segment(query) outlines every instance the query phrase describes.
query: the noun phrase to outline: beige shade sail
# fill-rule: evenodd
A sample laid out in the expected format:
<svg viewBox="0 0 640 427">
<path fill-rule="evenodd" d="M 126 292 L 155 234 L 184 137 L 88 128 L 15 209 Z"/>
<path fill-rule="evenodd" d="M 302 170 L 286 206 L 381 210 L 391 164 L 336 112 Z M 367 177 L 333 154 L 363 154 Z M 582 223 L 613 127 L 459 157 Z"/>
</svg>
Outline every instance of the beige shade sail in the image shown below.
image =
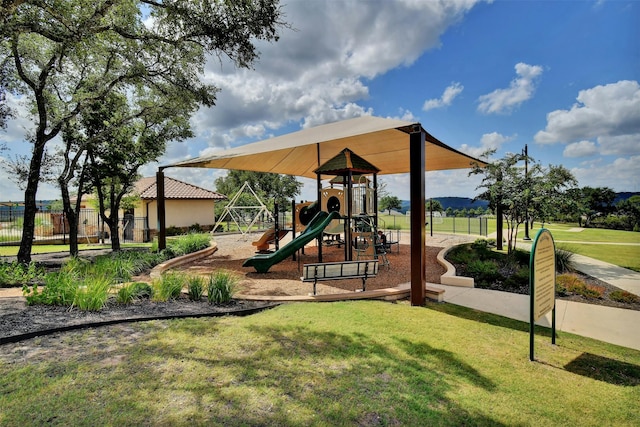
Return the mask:
<svg viewBox="0 0 640 427">
<path fill-rule="evenodd" d="M 421 130 L 426 134 L 425 151 L 425 170 L 429 171 L 470 168 L 474 162 L 484 166 L 484 163 L 448 146 L 426 132 L 419 123 L 369 116 L 357 118 L 326 124 L 234 148 L 209 155 L 174 163 L 163 167 L 188 167 L 230 169 L 277 173 L 310 178 L 317 178 L 314 170 L 347 148 L 381 170 L 378 174 L 394 174 L 410 172 L 409 159 L 409 134 L 415 130 Z"/>
</svg>

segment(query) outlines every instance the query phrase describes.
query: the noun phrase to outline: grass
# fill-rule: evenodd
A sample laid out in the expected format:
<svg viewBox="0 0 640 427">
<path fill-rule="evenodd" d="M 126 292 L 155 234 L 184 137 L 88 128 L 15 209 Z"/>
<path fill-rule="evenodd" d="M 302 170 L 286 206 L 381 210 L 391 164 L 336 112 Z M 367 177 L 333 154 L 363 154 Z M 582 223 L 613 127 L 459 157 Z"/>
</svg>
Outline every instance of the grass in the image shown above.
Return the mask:
<svg viewBox="0 0 640 427">
<path fill-rule="evenodd" d="M 62 252 L 69 253 L 69 245 L 33 245 L 31 254 L 40 254 Z M 0 246 L 0 256 L 16 256 L 20 246 Z M 111 245 L 93 244 L 79 244 L 79 251 L 95 249 L 111 249 Z M 152 243 L 121 243 L 121 247 L 124 249 L 129 248 L 150 248 Z"/>
<path fill-rule="evenodd" d="M 23 292 L 28 304 L 74 305 L 80 309 L 95 311 L 100 310 L 107 302 L 112 287 L 119 283 L 129 281 L 133 276 L 162 262 L 177 253 L 184 254 L 202 249 L 211 243 L 208 234 L 201 235 L 191 234 L 174 239 L 166 251 L 155 253 L 140 251 L 122 251 L 98 256 L 92 261 L 79 258 L 71 258 L 62 266 L 59 272 L 50 273 L 44 276 L 45 287 L 41 290 L 37 282 L 23 284 Z M 178 297 L 188 278 L 176 272 L 169 272 L 153 283 L 153 299 L 157 301 L 166 301 Z M 120 288 L 116 293 L 116 300 L 124 304 L 130 303 L 136 296 L 135 292 Z M 12 277 L 23 271 L 18 271 L 12 263 L 7 270 Z M 4 272 L 4 268 L 0 268 L 0 272 Z"/>
<path fill-rule="evenodd" d="M 600 229 L 584 229 L 579 232 L 572 232 L 567 230 L 578 226 L 574 224 L 557 224 L 553 223 L 545 226 L 552 234 L 557 246 L 578 254 L 610 263 L 639 272 L 640 272 L 640 233 L 627 231 Z M 540 227 L 536 227 L 530 231 L 530 237 L 534 239 Z M 522 238 L 524 234 L 523 230 L 518 236 Z M 595 245 L 588 242 L 596 242 Z"/>
<path fill-rule="evenodd" d="M 67 357 L 56 356 L 39 362 L 23 359 L 15 365 L 0 361 L 0 424 L 6 426 L 39 425 L 54 422 L 61 425 L 95 425 L 97 420 L 106 425 L 285 425 L 289 426 L 362 425 L 636 425 L 640 415 L 640 352 L 562 333 L 554 347 L 545 328 L 536 335 L 536 363 L 529 362 L 527 324 L 447 304 L 412 307 L 407 303 L 394 304 L 372 301 L 357 302 L 289 304 L 253 316 L 147 322 L 128 325 L 130 332 L 142 337 L 124 346 L 107 328 L 61 335 L 71 350 Z"/>
</svg>

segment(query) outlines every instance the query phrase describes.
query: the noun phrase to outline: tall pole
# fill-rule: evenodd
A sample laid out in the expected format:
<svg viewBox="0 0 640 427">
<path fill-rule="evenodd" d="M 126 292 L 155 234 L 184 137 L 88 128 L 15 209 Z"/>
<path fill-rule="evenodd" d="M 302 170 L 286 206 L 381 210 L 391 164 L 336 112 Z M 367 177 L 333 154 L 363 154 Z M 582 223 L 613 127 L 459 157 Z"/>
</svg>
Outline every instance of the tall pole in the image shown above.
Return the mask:
<svg viewBox="0 0 640 427">
<path fill-rule="evenodd" d="M 157 193 L 156 197 L 157 201 L 157 218 L 158 240 L 158 249 L 161 250 L 166 248 L 166 214 L 165 205 L 164 182 L 164 175 L 163 168 L 161 166 L 156 173 L 156 185 Z"/>
<path fill-rule="evenodd" d="M 528 211 L 528 202 L 529 196 L 528 192 L 529 188 L 528 179 L 528 148 L 526 143 L 525 145 L 524 151 L 525 161 L 525 183 L 527 192 L 525 197 L 525 233 L 524 240 L 531 240 L 529 234 Z"/>
<path fill-rule="evenodd" d="M 411 245 L 411 261 L 410 265 L 411 275 L 410 297 L 412 306 L 424 306 L 426 294 L 425 290 L 426 280 L 426 273 L 425 269 L 426 261 L 425 234 L 425 143 L 426 137 L 420 124 L 416 124 L 410 135 L 410 185 L 411 233 L 410 237 Z"/>
</svg>

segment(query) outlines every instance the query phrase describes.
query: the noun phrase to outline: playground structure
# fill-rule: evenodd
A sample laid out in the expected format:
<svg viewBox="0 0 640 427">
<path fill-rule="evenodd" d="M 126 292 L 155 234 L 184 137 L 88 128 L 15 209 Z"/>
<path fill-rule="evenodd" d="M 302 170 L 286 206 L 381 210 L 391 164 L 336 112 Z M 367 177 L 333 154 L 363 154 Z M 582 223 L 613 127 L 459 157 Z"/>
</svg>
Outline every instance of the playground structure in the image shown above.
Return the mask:
<svg viewBox="0 0 640 427">
<path fill-rule="evenodd" d="M 374 162 L 380 169 L 379 173 L 387 175 L 409 173 L 410 205 L 410 249 L 411 267 L 410 292 L 412 305 L 423 305 L 425 297 L 425 259 L 425 171 L 468 169 L 476 165 L 483 168 L 487 163 L 452 148 L 429 133 L 419 122 L 367 116 L 329 123 L 262 140 L 223 151 L 158 167 L 157 181 L 162 184 L 165 169 L 179 167 L 231 169 L 284 174 L 300 177 L 318 178 L 317 168 L 346 147 L 369 161 Z M 164 188 L 158 187 L 158 247 L 163 250 L 166 246 L 166 225 Z M 498 236 L 502 236 L 502 229 L 500 225 L 497 230 Z M 359 173 L 353 164 L 352 173 Z M 374 175 L 374 189 L 376 184 Z"/>
<path fill-rule="evenodd" d="M 328 213 L 323 211 L 319 211 L 310 222 L 306 229 L 298 236 L 278 250 L 272 253 L 266 254 L 259 254 L 245 260 L 242 267 L 254 267 L 258 273 L 266 273 L 274 265 L 282 261 L 292 255 L 314 239 L 321 237 L 326 226 L 333 220 L 340 216 L 337 212 Z"/>
<path fill-rule="evenodd" d="M 259 272 L 267 272 L 272 265 L 285 259 L 299 250 L 304 250 L 304 246 L 315 238 L 318 238 L 318 261 L 322 262 L 322 245 L 333 245 L 344 246 L 344 261 L 361 260 L 382 258 L 382 265 L 389 267 L 386 251 L 385 237 L 378 235 L 376 179 L 377 168 L 346 148 L 336 156 L 317 169 L 318 197 L 317 201 L 294 204 L 293 211 L 293 240 L 287 245 L 271 254 L 260 254 L 246 260 L 243 266 L 253 266 Z M 264 235 L 253 245 L 264 244 L 273 233 L 276 242 L 275 234 L 277 229 L 277 223 L 275 228 Z M 329 182 L 329 186 L 322 188 L 321 175 L 330 175 L 335 176 Z M 303 233 L 296 238 L 295 232 Z M 372 181 L 366 175 L 373 175 Z"/>
<path fill-rule="evenodd" d="M 287 234 L 289 230 L 284 229 L 276 231 L 276 227 L 274 226 L 266 231 L 260 238 L 259 240 L 252 242 L 252 246 L 256 246 L 256 250 L 261 253 L 269 252 L 270 244 L 274 244 L 278 242 Z"/>
<path fill-rule="evenodd" d="M 244 235 L 251 230 L 256 223 L 262 216 L 267 216 L 272 222 L 274 219 L 273 215 L 247 182 L 245 181 L 240 190 L 236 193 L 225 207 L 223 213 L 215 224 L 213 231 L 217 230 L 227 218 L 231 218 L 238 230 Z M 246 193 L 248 197 L 241 197 Z"/>
</svg>

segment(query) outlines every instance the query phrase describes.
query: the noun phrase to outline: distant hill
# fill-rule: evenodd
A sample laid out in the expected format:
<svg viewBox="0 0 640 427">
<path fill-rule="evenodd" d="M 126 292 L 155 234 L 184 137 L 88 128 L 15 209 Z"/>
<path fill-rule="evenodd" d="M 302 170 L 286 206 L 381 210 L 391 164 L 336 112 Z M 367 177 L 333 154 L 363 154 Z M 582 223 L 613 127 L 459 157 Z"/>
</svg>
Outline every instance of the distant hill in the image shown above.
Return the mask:
<svg viewBox="0 0 640 427">
<path fill-rule="evenodd" d="M 435 197 L 432 199 L 439 201 L 445 210 L 450 207 L 455 210 L 467 209 L 476 209 L 480 207 L 486 208 L 489 204 L 487 201 L 481 200 L 474 202 L 472 198 L 456 197 Z M 406 214 L 406 211 L 410 209 L 410 201 L 403 200 L 401 212 Z"/>
<path fill-rule="evenodd" d="M 474 202 L 472 198 L 458 197 L 434 197 L 433 199 L 440 202 L 445 210 L 450 207 L 455 210 L 467 209 L 477 209 L 478 207 L 482 207 L 486 209 L 489 204 L 487 201 L 479 200 Z M 640 195 L 640 192 L 618 192 L 614 200 L 614 205 L 635 195 Z M 402 207 L 400 211 L 404 214 L 410 209 L 410 201 L 404 200 L 402 202 Z"/>
<path fill-rule="evenodd" d="M 616 196 L 614 200 L 614 205 L 621 201 L 626 200 L 633 196 L 638 195 L 640 195 L 640 192 L 618 192 L 620 193 L 616 193 Z"/>
</svg>

